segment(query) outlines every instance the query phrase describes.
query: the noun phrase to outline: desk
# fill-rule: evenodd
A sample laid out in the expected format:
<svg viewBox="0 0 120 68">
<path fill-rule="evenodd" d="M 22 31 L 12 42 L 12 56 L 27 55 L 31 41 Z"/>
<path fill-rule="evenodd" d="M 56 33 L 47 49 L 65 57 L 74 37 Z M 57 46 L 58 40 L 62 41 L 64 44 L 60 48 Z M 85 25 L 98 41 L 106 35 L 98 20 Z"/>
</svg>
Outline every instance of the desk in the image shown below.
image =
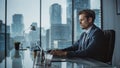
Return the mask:
<svg viewBox="0 0 120 68">
<path fill-rule="evenodd" d="M 108 68 L 109 67 L 109 68 L 113 68 L 112 66 L 108 65 L 108 64 L 100 62 L 92 59 L 87 58 L 87 59 L 84 58 L 83 60 L 82 58 L 73 58 L 73 59 L 66 59 L 66 58 L 53 58 L 52 62 L 53 64 L 52 65 L 54 65 L 55 63 L 60 63 L 67 66 L 65 68 L 98 68 L 99 67 L 99 68 L 103 68 L 104 67 L 104 68 Z M 59 68 L 62 68 L 62 67 L 59 67 Z M 64 68 L 64 67 L 63 68 Z"/>
<path fill-rule="evenodd" d="M 76 58 L 72 59 L 62 58 L 56 58 L 56 57 L 52 59 L 51 66 L 46 66 L 48 65 L 44 66 L 40 66 L 36 68 L 118 68 L 120 67 L 111 66 L 107 64 L 103 63 L 90 59 L 82 59 L 78 58 L 80 59 Z M 11 56 L 7 57 L 7 68 L 33 68 L 33 56 L 31 55 L 33 55 L 32 51 L 28 49 L 26 50 L 15 51 L 14 49 L 10 51 L 10 55 Z M 1 63 L 0 64 L 4 64 L 6 62 L 4 61 Z M 0 68 L 4 68 L 4 66 L 1 66 Z"/>
</svg>

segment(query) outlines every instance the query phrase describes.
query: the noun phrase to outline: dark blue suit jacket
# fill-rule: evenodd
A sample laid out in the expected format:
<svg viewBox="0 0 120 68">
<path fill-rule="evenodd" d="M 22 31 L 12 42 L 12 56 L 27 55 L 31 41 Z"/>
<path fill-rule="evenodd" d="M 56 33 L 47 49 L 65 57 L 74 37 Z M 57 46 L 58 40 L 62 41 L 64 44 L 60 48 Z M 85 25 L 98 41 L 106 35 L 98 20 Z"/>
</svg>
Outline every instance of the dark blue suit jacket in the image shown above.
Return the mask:
<svg viewBox="0 0 120 68">
<path fill-rule="evenodd" d="M 87 46 L 86 49 L 82 50 L 82 47 L 84 46 L 81 45 L 83 34 L 81 34 L 80 39 L 74 44 L 73 45 L 73 46 L 63 49 L 61 50 L 65 51 L 69 52 L 67 53 L 67 57 L 71 58 L 74 57 L 86 57 L 84 58 L 88 57 L 86 58 L 91 58 L 105 62 L 105 60 L 107 56 L 106 57 L 107 53 L 107 48 L 104 44 L 104 35 L 103 31 L 94 25 L 93 26 L 90 31 L 86 40 L 85 45 Z"/>
</svg>

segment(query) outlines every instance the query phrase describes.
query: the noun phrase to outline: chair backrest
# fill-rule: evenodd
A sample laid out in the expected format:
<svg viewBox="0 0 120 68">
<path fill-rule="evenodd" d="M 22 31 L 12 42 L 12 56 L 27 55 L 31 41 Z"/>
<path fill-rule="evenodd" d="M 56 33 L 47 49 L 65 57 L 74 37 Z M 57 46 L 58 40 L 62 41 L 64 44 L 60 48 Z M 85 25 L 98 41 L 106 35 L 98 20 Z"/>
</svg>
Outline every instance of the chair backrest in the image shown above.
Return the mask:
<svg viewBox="0 0 120 68">
<path fill-rule="evenodd" d="M 113 30 L 103 30 L 105 38 L 105 44 L 108 48 L 107 57 L 107 62 L 112 62 L 112 58 L 114 49 L 115 41 L 115 31 Z"/>
</svg>

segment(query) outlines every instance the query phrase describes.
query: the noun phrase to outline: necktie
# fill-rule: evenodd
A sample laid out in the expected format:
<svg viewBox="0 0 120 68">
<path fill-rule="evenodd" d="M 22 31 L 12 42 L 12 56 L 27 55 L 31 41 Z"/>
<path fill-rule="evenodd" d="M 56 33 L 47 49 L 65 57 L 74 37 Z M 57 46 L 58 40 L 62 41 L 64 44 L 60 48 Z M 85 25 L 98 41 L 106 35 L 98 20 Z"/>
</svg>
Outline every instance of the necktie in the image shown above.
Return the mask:
<svg viewBox="0 0 120 68">
<path fill-rule="evenodd" d="M 85 43 L 87 35 L 87 34 L 88 33 L 84 32 L 83 39 L 82 40 L 82 44 L 84 50 L 86 47 Z"/>
<path fill-rule="evenodd" d="M 84 46 L 85 42 L 85 41 L 87 34 L 88 33 L 84 32 L 81 38 L 79 39 L 81 39 L 79 43 L 79 46 L 78 51 L 86 49 L 85 48 L 85 44 Z"/>
</svg>

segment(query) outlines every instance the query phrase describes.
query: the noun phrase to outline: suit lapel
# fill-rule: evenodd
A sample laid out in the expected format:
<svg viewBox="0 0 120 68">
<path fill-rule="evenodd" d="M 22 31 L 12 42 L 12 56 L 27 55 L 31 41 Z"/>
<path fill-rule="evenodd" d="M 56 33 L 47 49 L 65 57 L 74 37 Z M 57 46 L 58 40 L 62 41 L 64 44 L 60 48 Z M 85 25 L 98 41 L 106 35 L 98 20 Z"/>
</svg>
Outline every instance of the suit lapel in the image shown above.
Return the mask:
<svg viewBox="0 0 120 68">
<path fill-rule="evenodd" d="M 86 38 L 86 42 L 85 43 L 86 48 L 90 47 L 89 46 L 88 43 L 89 45 L 89 39 L 92 38 L 93 35 L 96 30 L 97 30 L 95 25 L 93 25 L 93 26 L 88 34 Z"/>
<path fill-rule="evenodd" d="M 87 36 L 87 39 L 91 38 L 94 33 L 96 30 L 96 26 L 94 24 Z"/>
</svg>

